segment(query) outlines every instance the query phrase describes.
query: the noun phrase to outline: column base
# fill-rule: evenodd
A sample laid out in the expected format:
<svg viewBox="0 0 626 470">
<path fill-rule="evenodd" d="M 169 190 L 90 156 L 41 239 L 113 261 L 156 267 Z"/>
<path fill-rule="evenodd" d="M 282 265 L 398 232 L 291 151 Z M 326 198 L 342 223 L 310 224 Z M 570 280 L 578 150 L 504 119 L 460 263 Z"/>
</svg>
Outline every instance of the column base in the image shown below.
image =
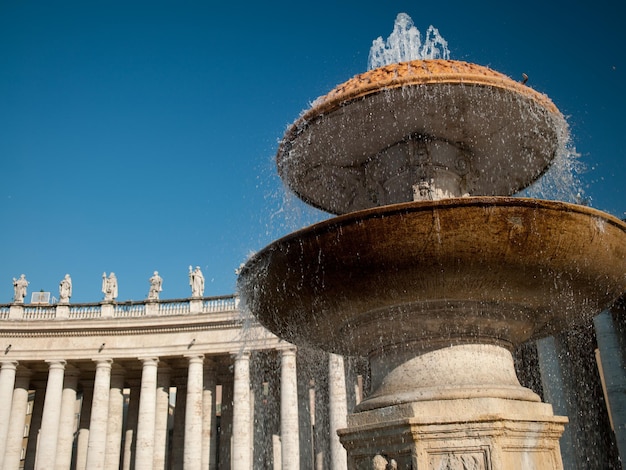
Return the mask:
<svg viewBox="0 0 626 470">
<path fill-rule="evenodd" d="M 499 398 L 480 397 L 476 398 L 414 402 L 354 413 L 348 416 L 348 428 L 337 431 L 348 454 L 348 468 L 355 470 L 378 468 L 393 459 L 399 469 L 437 470 L 441 469 L 510 470 L 563 470 L 558 442 L 568 418 L 553 415 L 551 404 Z"/>
</svg>

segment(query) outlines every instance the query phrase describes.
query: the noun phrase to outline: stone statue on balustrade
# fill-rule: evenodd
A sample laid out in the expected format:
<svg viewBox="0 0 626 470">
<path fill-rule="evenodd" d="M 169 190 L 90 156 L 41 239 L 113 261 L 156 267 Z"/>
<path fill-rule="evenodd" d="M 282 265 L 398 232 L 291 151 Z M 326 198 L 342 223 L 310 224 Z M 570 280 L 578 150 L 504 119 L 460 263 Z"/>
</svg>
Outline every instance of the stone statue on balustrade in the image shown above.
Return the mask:
<svg viewBox="0 0 626 470">
<path fill-rule="evenodd" d="M 63 304 L 65 303 L 69 303 L 69 300 L 72 295 L 72 281 L 70 275 L 66 274 L 64 278 L 61 281 L 59 285 L 59 303 Z"/>
<path fill-rule="evenodd" d="M 115 275 L 112 271 L 107 279 L 106 272 L 104 272 L 102 276 L 102 291 L 104 294 L 104 301 L 113 301 L 117 298 L 118 294 L 118 283 Z"/>
<path fill-rule="evenodd" d="M 201 271 L 199 266 L 196 266 L 195 270 L 192 271 L 192 266 L 189 266 L 189 280 L 192 292 L 192 297 L 202 297 L 204 293 L 204 286 L 205 282 L 204 277 Z"/>
<path fill-rule="evenodd" d="M 19 279 L 13 278 L 14 294 L 14 303 L 23 304 L 27 294 L 27 287 L 29 284 L 25 277 L 25 274 L 21 274 Z"/>
<path fill-rule="evenodd" d="M 153 276 L 149 280 L 150 286 L 148 296 L 148 300 L 159 300 L 159 294 L 162 290 L 162 283 L 163 281 L 161 277 L 159 276 L 158 271 L 154 271 Z"/>
</svg>

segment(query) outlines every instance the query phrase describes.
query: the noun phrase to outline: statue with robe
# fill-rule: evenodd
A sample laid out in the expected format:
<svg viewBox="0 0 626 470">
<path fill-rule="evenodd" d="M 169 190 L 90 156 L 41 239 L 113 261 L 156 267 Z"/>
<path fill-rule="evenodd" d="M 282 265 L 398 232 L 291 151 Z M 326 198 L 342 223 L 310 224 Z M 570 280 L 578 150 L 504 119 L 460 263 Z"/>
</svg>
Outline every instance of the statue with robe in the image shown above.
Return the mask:
<svg viewBox="0 0 626 470">
<path fill-rule="evenodd" d="M 199 266 L 196 266 L 195 270 L 192 271 L 192 266 L 189 266 L 189 282 L 191 287 L 192 293 L 192 297 L 202 297 L 204 293 L 204 286 L 205 282 L 204 277 L 201 271 Z"/>
<path fill-rule="evenodd" d="M 104 294 L 104 301 L 113 301 L 117 298 L 118 294 L 118 283 L 115 275 L 112 271 L 107 279 L 106 272 L 104 272 L 102 276 L 102 291 Z"/>
<path fill-rule="evenodd" d="M 61 281 L 59 285 L 59 303 L 69 303 L 69 300 L 72 294 L 72 281 L 70 275 L 66 274 L 64 278 Z"/>
</svg>

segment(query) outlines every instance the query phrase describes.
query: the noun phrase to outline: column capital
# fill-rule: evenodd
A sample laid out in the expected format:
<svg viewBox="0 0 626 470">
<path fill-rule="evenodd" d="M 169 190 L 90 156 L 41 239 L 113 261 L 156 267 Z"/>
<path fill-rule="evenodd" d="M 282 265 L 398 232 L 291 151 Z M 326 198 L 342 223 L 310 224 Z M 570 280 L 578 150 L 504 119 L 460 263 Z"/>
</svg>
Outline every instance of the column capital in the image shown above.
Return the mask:
<svg viewBox="0 0 626 470">
<path fill-rule="evenodd" d="M 159 358 L 154 356 L 145 356 L 143 357 L 138 357 L 138 359 L 142 362 L 144 366 L 147 365 L 153 365 L 158 366 L 159 360 Z"/>
<path fill-rule="evenodd" d="M 251 354 L 249 350 L 239 350 L 241 351 L 231 352 L 230 353 L 231 358 L 235 360 L 242 359 L 249 359 Z"/>
<path fill-rule="evenodd" d="M 189 354 L 191 355 L 186 355 L 183 357 L 187 358 L 190 364 L 194 363 L 198 363 L 202 364 L 204 361 L 204 355 L 202 354 Z"/>
<path fill-rule="evenodd" d="M 96 367 L 104 366 L 108 366 L 111 367 L 113 363 L 113 359 L 109 357 L 98 357 L 100 358 L 95 358 L 91 360 L 96 363 Z"/>
<path fill-rule="evenodd" d="M 60 369 L 64 370 L 67 363 L 65 360 L 59 359 L 57 360 L 45 360 L 45 362 L 49 365 L 49 369 Z"/>
<path fill-rule="evenodd" d="M 19 364 L 19 362 L 15 360 L 0 360 L 0 369 L 4 370 L 4 369 L 8 370 L 13 369 L 11 370 L 16 370 Z"/>
</svg>

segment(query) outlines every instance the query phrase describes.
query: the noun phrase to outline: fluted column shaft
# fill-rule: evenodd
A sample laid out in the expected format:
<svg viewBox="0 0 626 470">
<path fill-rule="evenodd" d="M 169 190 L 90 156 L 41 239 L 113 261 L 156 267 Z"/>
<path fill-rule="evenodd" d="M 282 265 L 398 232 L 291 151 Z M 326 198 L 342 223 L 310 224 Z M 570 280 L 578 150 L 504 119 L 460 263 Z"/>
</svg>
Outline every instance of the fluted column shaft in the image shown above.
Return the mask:
<svg viewBox="0 0 626 470">
<path fill-rule="evenodd" d="M 70 468 L 72 459 L 72 451 L 74 438 L 76 399 L 79 370 L 68 365 L 65 372 L 61 408 L 59 432 L 57 442 L 57 448 L 55 468 L 61 470 L 65 470 Z"/>
<path fill-rule="evenodd" d="M 280 408 L 281 416 L 281 439 L 282 467 L 284 470 L 289 469 L 299 470 L 300 466 L 299 439 L 298 408 L 297 376 L 296 363 L 296 348 L 290 348 L 281 351 L 281 404 Z"/>
<path fill-rule="evenodd" d="M 0 455 L 0 467 L 1 469 L 6 446 L 11 409 L 11 405 L 15 381 L 17 365 L 18 365 L 17 361 L 2 361 L 0 368 Z"/>
<path fill-rule="evenodd" d="M 47 361 L 49 364 L 49 369 L 44 402 L 39 440 L 37 447 L 37 453 L 35 467 L 36 470 L 47 470 L 54 468 L 60 419 L 64 374 L 66 362 L 61 360 Z"/>
<path fill-rule="evenodd" d="M 347 427 L 347 400 L 344 361 L 343 357 L 331 353 L 329 356 L 329 380 L 328 384 L 329 402 L 330 444 L 331 470 L 347 470 L 347 453 L 340 441 L 337 432 L 338 429 L 342 429 Z"/>
<path fill-rule="evenodd" d="M 92 470 L 98 470 L 104 468 L 107 434 L 108 413 L 110 390 L 112 359 L 98 359 L 96 365 L 96 370 L 94 384 L 88 445 L 87 456 L 87 469 Z"/>
<path fill-rule="evenodd" d="M 17 371 L 11 404 L 7 439 L 5 448 L 3 464 L 0 468 L 7 470 L 17 469 L 20 462 L 27 408 L 28 404 L 30 379 L 31 374 L 30 370 L 20 367 Z"/>
<path fill-rule="evenodd" d="M 168 436 L 169 400 L 170 376 L 170 369 L 160 364 L 158 368 L 157 375 L 156 405 L 155 428 L 153 467 L 154 470 L 164 470 L 167 462 Z"/>
<path fill-rule="evenodd" d="M 202 461 L 201 457 L 202 453 L 202 415 L 203 409 L 202 404 L 203 382 L 203 355 L 189 356 L 187 384 L 187 394 L 185 412 L 184 458 L 184 470 L 200 470 Z"/>
<path fill-rule="evenodd" d="M 231 460 L 232 466 L 231 468 L 239 470 L 247 470 L 251 469 L 252 456 L 252 443 L 250 430 L 251 418 L 250 387 L 250 364 L 249 366 L 250 355 L 247 351 L 235 356 L 234 371 L 233 410 L 233 421 L 232 432 L 233 440 Z"/>
<path fill-rule="evenodd" d="M 124 369 L 114 364 L 111 370 L 111 375 L 109 396 L 106 441 L 104 467 L 107 470 L 118 470 L 120 466 L 121 446 L 121 440 L 123 428 L 124 388 Z"/>
<path fill-rule="evenodd" d="M 142 358 L 143 365 L 142 372 L 137 431 L 137 438 L 135 455 L 136 469 L 148 469 L 153 465 L 156 400 L 156 393 L 158 358 Z"/>
</svg>

